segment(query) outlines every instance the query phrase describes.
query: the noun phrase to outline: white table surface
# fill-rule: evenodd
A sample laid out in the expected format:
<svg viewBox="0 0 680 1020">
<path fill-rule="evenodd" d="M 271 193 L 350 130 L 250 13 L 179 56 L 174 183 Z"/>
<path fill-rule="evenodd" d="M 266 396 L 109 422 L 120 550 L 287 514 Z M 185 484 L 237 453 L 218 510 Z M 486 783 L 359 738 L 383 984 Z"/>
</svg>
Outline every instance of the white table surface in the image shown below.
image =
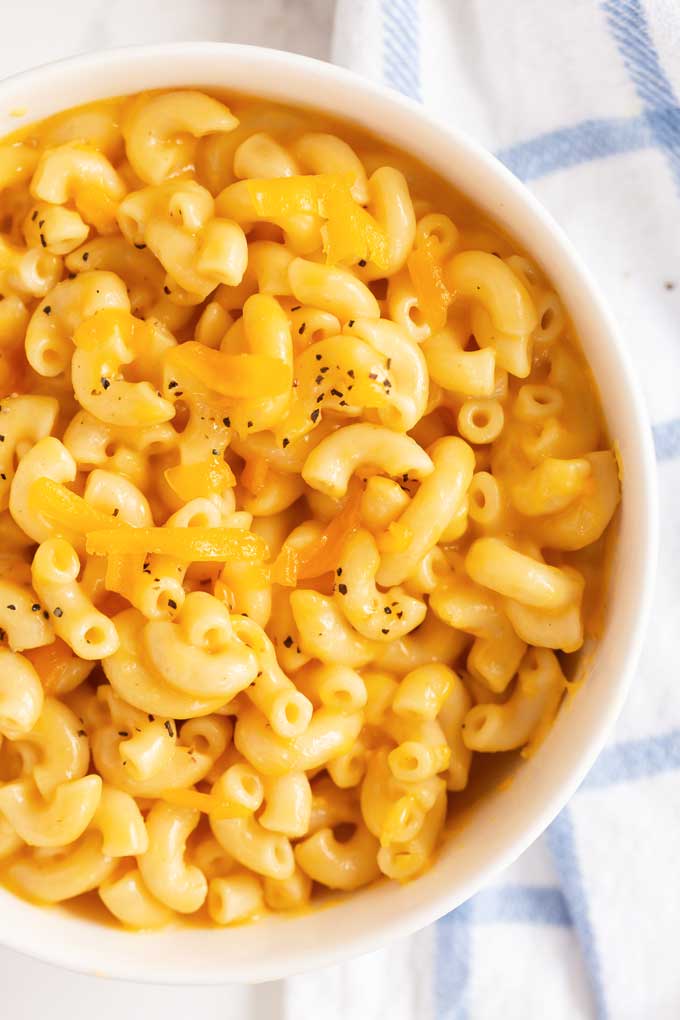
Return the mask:
<svg viewBox="0 0 680 1020">
<path fill-rule="evenodd" d="M 2 5 L 2 32 L 0 36 L 0 76 L 6 76 L 44 62 L 93 49 L 134 43 L 191 40 L 230 41 L 266 45 L 322 58 L 328 56 L 334 0 L 61 0 L 6 0 Z M 144 1018 L 219 1020 L 273 1020 L 283 1015 L 284 987 L 277 983 L 251 989 L 232 986 L 209 988 L 188 988 L 130 984 L 76 975 L 36 962 L 11 951 L 0 949 L 0 1018 L 10 1020 L 122 1020 Z"/>
</svg>

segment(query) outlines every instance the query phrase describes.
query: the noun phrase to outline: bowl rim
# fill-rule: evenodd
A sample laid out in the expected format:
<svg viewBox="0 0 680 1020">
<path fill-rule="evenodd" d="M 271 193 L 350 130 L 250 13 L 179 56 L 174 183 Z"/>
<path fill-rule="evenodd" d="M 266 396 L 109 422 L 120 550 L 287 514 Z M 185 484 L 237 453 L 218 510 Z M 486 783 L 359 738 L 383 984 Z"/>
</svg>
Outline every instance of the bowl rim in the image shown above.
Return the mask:
<svg viewBox="0 0 680 1020">
<path fill-rule="evenodd" d="M 253 88 L 252 94 L 313 109 L 329 110 L 327 103 L 290 98 L 302 81 L 319 86 L 345 112 L 329 111 L 380 137 L 400 136 L 394 143 L 408 151 L 406 125 L 417 133 L 438 137 L 465 163 L 479 170 L 497 191 L 498 211 L 517 203 L 540 237 L 541 262 L 546 251 L 573 281 L 602 331 L 601 342 L 617 372 L 632 423 L 631 459 L 634 463 L 635 493 L 627 492 L 626 501 L 634 500 L 640 528 L 638 538 L 640 550 L 630 582 L 635 584 L 633 623 L 622 637 L 621 664 L 586 738 L 560 780 L 541 800 L 541 805 L 478 870 L 475 876 L 452 890 L 441 888 L 423 901 L 384 917 L 339 945 L 330 941 L 296 950 L 286 946 L 276 960 L 258 957 L 234 973 L 227 961 L 204 968 L 190 960 L 181 973 L 158 960 L 150 964 L 143 951 L 124 961 L 106 958 L 105 976 L 172 984 L 218 984 L 226 981 L 261 982 L 344 961 L 423 928 L 462 903 L 513 861 L 545 830 L 576 790 L 596 758 L 622 706 L 636 665 L 650 612 L 658 545 L 658 504 L 654 450 L 646 409 L 628 354 L 599 289 L 562 229 L 530 191 L 484 148 L 465 133 L 436 118 L 412 100 L 343 68 L 311 58 L 268 48 L 231 43 L 185 42 L 135 45 L 88 52 L 17 73 L 0 82 L 0 123 L 2 136 L 48 114 L 41 112 L 18 119 L 11 111 L 22 104 L 21 94 L 40 95 L 53 112 L 96 99 L 152 88 L 211 86 L 203 69 L 221 60 L 227 70 L 211 87 L 248 94 L 249 88 L 228 83 L 233 64 L 242 78 L 249 64 L 261 81 L 272 80 L 271 89 Z M 96 950 L 96 935 L 87 954 L 71 946 L 68 938 L 47 942 L 38 923 L 31 932 L 0 923 L 0 944 L 43 961 L 80 972 L 102 975 L 103 957 Z M 119 84 L 124 81 L 123 68 L 130 79 L 128 88 L 112 88 L 106 93 L 91 86 L 92 76 L 104 83 L 108 74 Z M 390 125 L 370 123 L 359 99 L 372 109 L 382 108 Z M 78 101 L 51 100 L 48 96 L 61 97 L 65 83 L 83 93 Z M 448 179 L 465 194 L 465 182 L 456 182 L 453 170 Z M 403 123 L 396 134 L 388 115 Z M 296 81 L 280 85 L 287 73 Z M 142 79 L 154 78 L 155 84 L 137 84 Z M 358 100 L 354 108 L 344 93 Z M 589 361 L 588 347 L 581 337 Z"/>
</svg>

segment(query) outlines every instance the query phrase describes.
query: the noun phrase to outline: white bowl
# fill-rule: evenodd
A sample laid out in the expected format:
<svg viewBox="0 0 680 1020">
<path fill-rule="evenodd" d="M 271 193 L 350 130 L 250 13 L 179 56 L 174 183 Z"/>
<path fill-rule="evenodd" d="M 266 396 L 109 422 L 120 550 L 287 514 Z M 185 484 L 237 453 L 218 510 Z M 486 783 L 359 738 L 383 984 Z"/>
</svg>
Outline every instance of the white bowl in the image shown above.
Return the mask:
<svg viewBox="0 0 680 1020">
<path fill-rule="evenodd" d="M 467 137 L 430 119 L 416 104 L 334 66 L 287 53 L 239 45 L 188 43 L 130 48 L 85 55 L 23 73 L 0 84 L 0 135 L 75 104 L 146 89 L 177 86 L 219 87 L 321 109 L 352 121 L 421 158 L 501 224 L 545 269 L 570 312 L 597 381 L 610 430 L 619 447 L 624 470 L 624 494 L 617 556 L 612 569 L 606 630 L 593 655 L 586 684 L 559 718 L 540 752 L 520 769 L 509 787 L 482 800 L 462 835 L 449 841 L 430 870 L 411 884 L 383 883 L 358 893 L 331 908 L 292 918 L 271 917 L 255 925 L 224 930 L 186 928 L 156 933 L 135 934 L 97 924 L 59 909 L 37 908 L 0 889 L 0 943 L 45 961 L 92 974 L 145 981 L 200 984 L 272 980 L 346 959 L 429 924 L 466 900 L 537 838 L 566 803 L 593 763 L 621 706 L 637 660 L 648 614 L 656 558 L 657 526 L 654 459 L 651 433 L 637 384 L 615 327 L 594 284 L 565 236 L 531 194 L 494 158 Z"/>
</svg>

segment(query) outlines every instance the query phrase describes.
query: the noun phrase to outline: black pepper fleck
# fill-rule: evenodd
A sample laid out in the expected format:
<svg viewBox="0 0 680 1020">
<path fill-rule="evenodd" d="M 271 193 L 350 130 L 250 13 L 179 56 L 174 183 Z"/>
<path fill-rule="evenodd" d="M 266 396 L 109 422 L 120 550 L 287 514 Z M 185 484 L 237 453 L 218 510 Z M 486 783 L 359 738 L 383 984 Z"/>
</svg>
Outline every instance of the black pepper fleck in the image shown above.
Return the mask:
<svg viewBox="0 0 680 1020">
<path fill-rule="evenodd" d="M 43 307 L 43 313 L 47 315 L 51 313 L 51 305 L 47 305 Z"/>
<path fill-rule="evenodd" d="M 56 607 L 53 612 L 53 615 L 58 618 L 61 618 L 63 615 L 63 609 L 59 607 Z"/>
<path fill-rule="evenodd" d="M 341 595 L 346 595 L 348 590 L 347 585 L 343 583 L 338 584 L 338 590 Z"/>
<path fill-rule="evenodd" d="M 289 635 L 284 639 L 283 643 L 286 648 L 290 648 L 293 644 L 293 638 Z"/>
<path fill-rule="evenodd" d="M 32 604 L 31 608 L 33 612 L 39 612 L 41 608 L 41 607 L 39 603 L 36 603 Z"/>
<path fill-rule="evenodd" d="M 318 419 L 320 414 L 320 412 L 318 408 L 314 410 L 313 410 L 310 415 L 310 419 L 315 423 Z"/>
</svg>

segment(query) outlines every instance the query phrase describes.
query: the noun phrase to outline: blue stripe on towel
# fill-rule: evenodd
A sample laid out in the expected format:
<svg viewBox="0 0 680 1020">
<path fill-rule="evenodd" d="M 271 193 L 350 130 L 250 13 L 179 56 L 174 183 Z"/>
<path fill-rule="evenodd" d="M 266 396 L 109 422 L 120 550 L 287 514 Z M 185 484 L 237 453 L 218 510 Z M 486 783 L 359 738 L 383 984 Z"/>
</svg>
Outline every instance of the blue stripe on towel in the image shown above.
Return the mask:
<svg viewBox="0 0 680 1020">
<path fill-rule="evenodd" d="M 475 897 L 440 920 L 436 927 L 435 988 L 435 1015 L 438 1020 L 474 1020 L 469 1013 L 469 988 L 472 948 L 471 926 L 479 924 L 526 924 L 565 927 L 572 926 L 566 899 L 559 888 L 507 884 L 482 890 Z"/>
<path fill-rule="evenodd" d="M 664 735 L 626 741 L 606 747 L 601 753 L 596 763 L 585 779 L 579 790 L 587 790 L 605 787 L 623 782 L 639 780 L 663 773 L 680 769 L 680 730 L 676 729 Z"/>
<path fill-rule="evenodd" d="M 421 101 L 420 72 L 420 23 L 419 0 L 383 0 L 381 5 L 383 29 L 383 75 L 386 83 L 414 100 Z"/>
<path fill-rule="evenodd" d="M 439 921 L 436 926 L 435 969 L 434 995 L 436 1020 L 468 1020 L 468 998 L 471 967 L 471 936 L 470 923 L 473 907 L 473 901 L 468 901 Z"/>
<path fill-rule="evenodd" d="M 676 185 L 680 191 L 680 112 L 678 100 L 671 83 L 662 67 L 653 42 L 641 0 L 604 0 L 603 8 L 613 35 L 643 108 L 643 114 L 657 143 L 667 157 Z"/>
<path fill-rule="evenodd" d="M 676 184 L 680 191 L 680 103 L 658 57 L 640 0 L 603 0 L 602 8 L 642 106 L 642 113 L 638 117 L 589 120 L 540 135 L 500 151 L 496 154 L 520 179 L 531 180 L 592 160 L 658 145 L 668 160 Z"/>
<path fill-rule="evenodd" d="M 569 808 L 567 806 L 546 830 L 547 841 L 556 865 L 564 892 L 568 911 L 578 935 L 583 956 L 590 978 L 598 1020 L 607 1020 L 608 1014 L 606 999 L 595 935 L 590 918 L 590 912 L 575 841 L 575 836 Z"/>
<path fill-rule="evenodd" d="M 657 460 L 662 461 L 670 460 L 676 457 L 680 454 L 680 418 L 676 418 L 657 424 L 652 428 Z"/>
<path fill-rule="evenodd" d="M 508 884 L 488 888 L 477 894 L 472 901 L 472 919 L 474 923 L 524 923 L 566 927 L 572 924 L 564 896 L 559 888 Z"/>
<path fill-rule="evenodd" d="M 527 181 L 595 159 L 632 151 L 649 146 L 653 142 L 651 130 L 646 120 L 642 118 L 618 118 L 607 120 L 588 120 L 572 126 L 552 131 L 497 152 L 498 158 L 520 179 Z"/>
</svg>

